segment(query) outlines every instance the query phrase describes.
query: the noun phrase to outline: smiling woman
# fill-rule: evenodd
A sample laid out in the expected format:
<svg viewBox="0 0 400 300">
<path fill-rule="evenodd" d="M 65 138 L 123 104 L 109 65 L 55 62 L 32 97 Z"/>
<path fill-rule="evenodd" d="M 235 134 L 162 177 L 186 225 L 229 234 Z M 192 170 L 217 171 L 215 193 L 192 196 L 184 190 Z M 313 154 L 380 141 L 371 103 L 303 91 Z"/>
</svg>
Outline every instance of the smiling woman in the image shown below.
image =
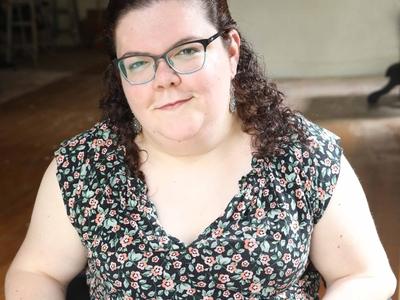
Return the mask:
<svg viewBox="0 0 400 300">
<path fill-rule="evenodd" d="M 264 76 L 254 53 L 241 35 L 225 0 L 206 1 L 202 0 L 127 1 L 111 0 L 108 7 L 108 32 L 110 65 L 106 73 L 107 93 L 101 102 L 105 118 L 88 130 L 62 143 L 44 176 L 37 198 L 28 234 L 8 273 L 6 287 L 8 299 L 63 299 L 65 287 L 74 275 L 85 268 L 91 299 L 317 299 L 321 276 L 327 284 L 325 299 L 387 299 L 394 291 L 394 279 L 375 229 L 362 188 L 342 152 L 338 137 L 282 105 L 283 95 Z"/>
</svg>

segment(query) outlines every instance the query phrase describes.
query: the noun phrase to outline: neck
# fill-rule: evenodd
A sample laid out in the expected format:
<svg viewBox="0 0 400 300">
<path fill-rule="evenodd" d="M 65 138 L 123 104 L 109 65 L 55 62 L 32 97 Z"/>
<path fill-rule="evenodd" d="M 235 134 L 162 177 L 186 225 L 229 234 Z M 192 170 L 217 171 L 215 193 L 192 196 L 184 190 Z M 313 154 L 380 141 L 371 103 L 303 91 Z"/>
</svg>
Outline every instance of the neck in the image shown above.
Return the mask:
<svg viewBox="0 0 400 300">
<path fill-rule="evenodd" d="M 165 166 L 172 165 L 176 168 L 180 166 L 184 167 L 188 167 L 189 165 L 207 164 L 217 161 L 232 151 L 233 147 L 237 148 L 239 144 L 248 149 L 250 146 L 250 137 L 242 131 L 238 120 L 233 120 L 225 130 L 220 130 L 212 135 L 208 134 L 204 134 L 204 136 L 198 136 L 186 141 L 161 141 L 148 138 L 145 132 L 140 136 L 136 138 L 136 142 L 141 149 L 145 150 L 142 159 L 143 162 L 152 164 L 156 162 Z"/>
</svg>

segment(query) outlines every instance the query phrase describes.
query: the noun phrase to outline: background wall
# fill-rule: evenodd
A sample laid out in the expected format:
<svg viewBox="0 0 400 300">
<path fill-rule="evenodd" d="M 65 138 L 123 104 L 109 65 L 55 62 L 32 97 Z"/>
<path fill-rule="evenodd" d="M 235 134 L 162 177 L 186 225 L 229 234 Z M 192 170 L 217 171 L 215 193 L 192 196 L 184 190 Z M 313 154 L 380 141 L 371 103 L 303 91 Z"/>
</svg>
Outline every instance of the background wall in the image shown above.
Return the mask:
<svg viewBox="0 0 400 300">
<path fill-rule="evenodd" d="M 320 0 L 303 0 L 299 1 L 287 0 L 228 0 L 230 5 L 232 14 L 238 22 L 243 34 L 250 40 L 259 54 L 264 58 L 269 75 L 276 78 L 309 77 L 357 76 L 362 75 L 382 75 L 388 66 L 395 62 L 400 60 L 400 0 L 338 0 L 334 1 Z M 81 19 L 85 18 L 88 10 L 107 6 L 108 0 L 87 0 L 78 2 Z"/>
<path fill-rule="evenodd" d="M 310 0 L 295 1 L 289 0 L 252 0 L 248 1 L 238 0 L 230 0 L 231 12 L 238 22 L 243 33 L 253 44 L 260 55 L 264 57 L 266 63 L 268 74 L 274 77 L 315 77 L 338 76 L 373 75 L 383 74 L 389 65 L 399 60 L 400 12 L 400 0 L 340 0 L 332 1 Z"/>
</svg>

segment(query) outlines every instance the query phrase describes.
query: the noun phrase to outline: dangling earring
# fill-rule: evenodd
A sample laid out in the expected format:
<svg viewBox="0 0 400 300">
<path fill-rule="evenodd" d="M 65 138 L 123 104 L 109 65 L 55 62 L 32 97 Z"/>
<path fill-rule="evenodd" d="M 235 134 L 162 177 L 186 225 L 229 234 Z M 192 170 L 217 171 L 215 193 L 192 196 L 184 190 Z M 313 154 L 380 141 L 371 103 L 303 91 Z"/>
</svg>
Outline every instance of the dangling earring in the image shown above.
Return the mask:
<svg viewBox="0 0 400 300">
<path fill-rule="evenodd" d="M 135 133 L 135 134 L 139 134 L 142 130 L 142 126 L 141 125 L 135 116 L 133 116 L 132 123 L 132 127 Z"/>
<path fill-rule="evenodd" d="M 235 113 L 237 108 L 236 107 L 236 100 L 234 88 L 233 84 L 231 83 L 230 91 L 230 95 L 229 110 L 231 113 Z"/>
</svg>

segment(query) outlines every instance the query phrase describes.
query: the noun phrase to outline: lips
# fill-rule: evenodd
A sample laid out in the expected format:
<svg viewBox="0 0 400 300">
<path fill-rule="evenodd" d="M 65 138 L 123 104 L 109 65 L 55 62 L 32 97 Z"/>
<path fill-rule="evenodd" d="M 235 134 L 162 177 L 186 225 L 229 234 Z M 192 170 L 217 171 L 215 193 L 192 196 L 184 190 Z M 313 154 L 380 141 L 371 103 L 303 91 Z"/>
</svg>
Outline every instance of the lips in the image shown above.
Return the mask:
<svg viewBox="0 0 400 300">
<path fill-rule="evenodd" d="M 157 109 L 164 110 L 171 110 L 177 108 L 187 102 L 191 100 L 193 98 L 191 97 L 187 99 L 184 99 L 170 102 L 161 106 L 157 107 Z"/>
</svg>

